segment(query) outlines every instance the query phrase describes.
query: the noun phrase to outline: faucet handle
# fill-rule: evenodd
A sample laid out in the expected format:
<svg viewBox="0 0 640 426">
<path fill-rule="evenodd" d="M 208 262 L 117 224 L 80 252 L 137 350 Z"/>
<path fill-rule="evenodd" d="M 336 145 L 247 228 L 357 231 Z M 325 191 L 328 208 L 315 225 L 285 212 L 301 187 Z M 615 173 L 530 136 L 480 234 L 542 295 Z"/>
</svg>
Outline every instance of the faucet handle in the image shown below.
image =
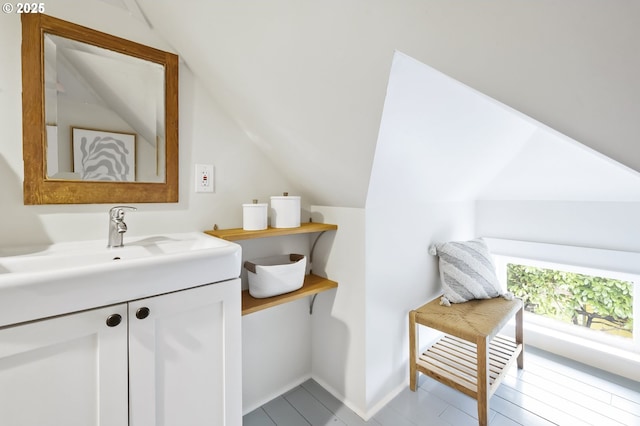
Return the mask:
<svg viewBox="0 0 640 426">
<path fill-rule="evenodd" d="M 135 211 L 138 209 L 137 208 L 130 206 L 114 206 L 109 210 L 110 218 L 120 220 L 124 218 L 124 212 L 127 211 Z"/>
</svg>

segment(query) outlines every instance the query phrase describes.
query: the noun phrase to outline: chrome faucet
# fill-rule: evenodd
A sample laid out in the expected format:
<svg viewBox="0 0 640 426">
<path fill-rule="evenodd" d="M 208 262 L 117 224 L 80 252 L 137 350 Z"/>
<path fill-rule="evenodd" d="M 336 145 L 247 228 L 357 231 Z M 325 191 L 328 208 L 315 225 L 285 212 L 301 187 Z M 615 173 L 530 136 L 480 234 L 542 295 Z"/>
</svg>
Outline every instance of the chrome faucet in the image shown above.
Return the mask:
<svg viewBox="0 0 640 426">
<path fill-rule="evenodd" d="M 123 235 L 127 230 L 127 226 L 124 221 L 125 211 L 136 211 L 136 207 L 124 206 L 115 206 L 109 210 L 109 226 L 108 247 L 123 247 Z"/>
</svg>

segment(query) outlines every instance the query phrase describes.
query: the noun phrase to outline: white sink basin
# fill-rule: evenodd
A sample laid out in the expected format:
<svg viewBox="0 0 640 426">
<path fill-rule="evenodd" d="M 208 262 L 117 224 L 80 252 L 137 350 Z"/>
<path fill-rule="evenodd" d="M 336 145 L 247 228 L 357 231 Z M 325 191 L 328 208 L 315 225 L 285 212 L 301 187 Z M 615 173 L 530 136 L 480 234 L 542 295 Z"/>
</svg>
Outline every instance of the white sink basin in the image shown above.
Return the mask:
<svg viewBox="0 0 640 426">
<path fill-rule="evenodd" d="M 125 248 L 106 248 L 106 240 L 69 242 L 37 247 L 0 248 L 0 326 L 142 298 L 239 277 L 241 265 L 241 249 L 239 245 L 198 232 L 141 237 L 125 236 Z"/>
</svg>

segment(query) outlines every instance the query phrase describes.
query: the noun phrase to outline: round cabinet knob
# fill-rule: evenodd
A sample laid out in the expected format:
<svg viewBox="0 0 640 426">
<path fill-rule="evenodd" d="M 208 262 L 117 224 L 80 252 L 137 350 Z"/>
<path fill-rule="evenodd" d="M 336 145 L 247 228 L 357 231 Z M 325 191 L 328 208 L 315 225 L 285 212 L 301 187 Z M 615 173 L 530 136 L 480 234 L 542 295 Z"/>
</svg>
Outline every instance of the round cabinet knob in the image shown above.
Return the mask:
<svg viewBox="0 0 640 426">
<path fill-rule="evenodd" d="M 114 327 L 120 324 L 122 320 L 122 316 L 119 314 L 113 314 L 109 316 L 108 316 L 106 321 L 106 325 L 110 327 Z"/>
<path fill-rule="evenodd" d="M 150 313 L 150 312 L 149 308 L 145 307 L 140 307 L 136 312 L 136 318 L 140 319 L 144 319 L 148 317 Z"/>
</svg>

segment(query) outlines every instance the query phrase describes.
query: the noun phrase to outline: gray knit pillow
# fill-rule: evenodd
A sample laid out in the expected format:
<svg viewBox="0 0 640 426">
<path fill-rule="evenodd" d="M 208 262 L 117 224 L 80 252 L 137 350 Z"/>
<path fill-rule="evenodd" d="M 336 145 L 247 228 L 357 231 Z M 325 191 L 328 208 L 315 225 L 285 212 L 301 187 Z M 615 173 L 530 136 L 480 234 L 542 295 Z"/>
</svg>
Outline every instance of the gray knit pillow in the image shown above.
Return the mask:
<svg viewBox="0 0 640 426">
<path fill-rule="evenodd" d="M 443 295 L 440 304 L 448 306 L 452 303 L 460 303 L 475 299 L 487 299 L 502 296 L 509 300 L 513 299 L 513 294 L 503 292 L 497 278 L 491 255 L 486 244 L 481 237 L 473 240 L 462 242 L 450 242 L 432 245 L 429 249 L 430 254 L 439 256 L 439 266 L 440 276 L 443 288 Z"/>
</svg>

